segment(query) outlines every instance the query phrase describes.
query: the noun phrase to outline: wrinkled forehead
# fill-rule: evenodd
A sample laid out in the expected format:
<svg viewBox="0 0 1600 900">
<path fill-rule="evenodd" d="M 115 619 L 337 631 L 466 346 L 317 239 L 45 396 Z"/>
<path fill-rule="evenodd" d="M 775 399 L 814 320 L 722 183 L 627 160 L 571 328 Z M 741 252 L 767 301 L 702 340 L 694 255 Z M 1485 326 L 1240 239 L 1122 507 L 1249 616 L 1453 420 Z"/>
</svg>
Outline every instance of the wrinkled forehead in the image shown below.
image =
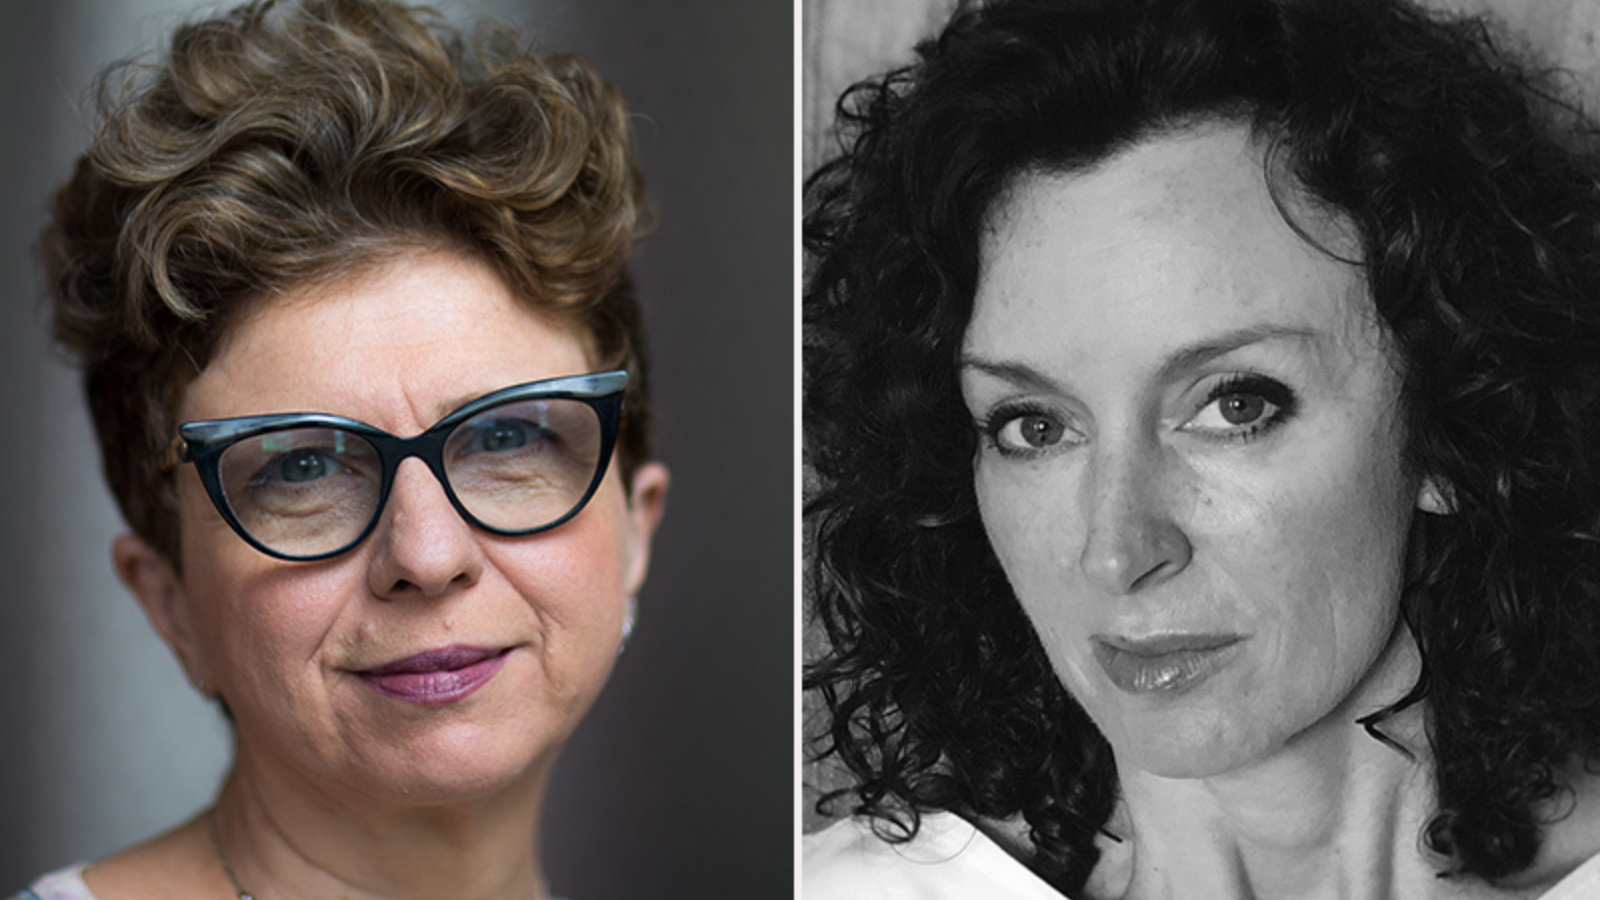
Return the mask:
<svg viewBox="0 0 1600 900">
<path fill-rule="evenodd" d="M 234 316 L 203 369 L 189 382 L 179 403 L 179 420 L 281 412 L 316 411 L 353 415 L 392 414 L 401 428 L 428 424 L 465 401 L 510 384 L 587 372 L 594 367 L 592 343 L 586 330 L 548 313 L 515 293 L 492 267 L 477 258 L 446 251 L 410 256 L 348 274 L 257 297 Z M 403 402 L 410 414 L 389 408 Z"/>
<path fill-rule="evenodd" d="M 977 291 L 964 345 L 981 356 L 1027 349 L 1045 356 L 1064 338 L 1089 351 L 1109 337 L 1122 335 L 1128 347 L 1239 329 L 1313 330 L 1365 345 L 1388 342 L 1365 282 L 1355 230 L 1347 218 L 1313 201 L 1267 144 L 1242 125 L 1212 124 L 1153 135 L 1093 165 L 1067 172 L 1032 169 L 1013 176 L 986 215 L 980 235 Z M 1051 327 L 1064 319 L 1071 328 Z"/>
</svg>

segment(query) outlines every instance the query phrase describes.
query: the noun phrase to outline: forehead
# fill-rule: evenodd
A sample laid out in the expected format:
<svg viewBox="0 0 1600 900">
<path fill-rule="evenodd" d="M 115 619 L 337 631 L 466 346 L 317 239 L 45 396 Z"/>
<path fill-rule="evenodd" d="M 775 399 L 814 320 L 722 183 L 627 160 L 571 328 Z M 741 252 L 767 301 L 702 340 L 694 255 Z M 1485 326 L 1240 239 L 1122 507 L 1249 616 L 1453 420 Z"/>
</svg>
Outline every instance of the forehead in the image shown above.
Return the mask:
<svg viewBox="0 0 1600 900">
<path fill-rule="evenodd" d="M 189 385 L 179 405 L 180 421 L 280 412 L 321 411 L 346 415 L 398 432 L 420 430 L 465 401 L 506 385 L 589 371 L 589 345 L 576 328 L 555 322 L 518 297 L 490 266 L 475 258 L 448 252 L 423 252 L 372 267 L 345 278 L 262 298 L 229 327 L 206 368 Z"/>
<path fill-rule="evenodd" d="M 1152 353 L 1184 340 L 1239 329 L 1314 330 L 1344 337 L 1371 336 L 1379 331 L 1359 267 L 1348 262 L 1357 252 L 1341 220 L 1320 211 L 1303 198 L 1286 175 L 1273 179 L 1282 189 L 1271 190 L 1264 151 L 1245 127 L 1217 124 L 1153 137 L 1082 173 L 1022 173 L 992 207 L 981 238 L 979 285 L 966 345 L 980 353 L 1003 346 L 1011 352 L 1125 353 L 1147 346 Z"/>
</svg>

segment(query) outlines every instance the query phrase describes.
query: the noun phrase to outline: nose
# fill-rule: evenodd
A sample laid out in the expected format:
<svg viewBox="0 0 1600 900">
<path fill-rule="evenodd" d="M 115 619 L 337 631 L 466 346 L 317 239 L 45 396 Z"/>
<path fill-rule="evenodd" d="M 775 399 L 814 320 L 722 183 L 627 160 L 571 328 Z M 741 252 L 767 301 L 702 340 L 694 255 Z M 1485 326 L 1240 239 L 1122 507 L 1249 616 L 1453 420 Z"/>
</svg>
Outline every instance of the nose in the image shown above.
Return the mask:
<svg viewBox="0 0 1600 900">
<path fill-rule="evenodd" d="M 1079 561 L 1081 571 L 1093 584 L 1115 596 L 1129 595 L 1156 587 L 1174 577 L 1189 564 L 1194 549 L 1175 514 L 1174 480 L 1164 472 L 1163 450 L 1152 441 L 1129 440 L 1114 446 L 1096 446 L 1084 484 L 1083 508 L 1087 516 L 1085 535 Z"/>
<path fill-rule="evenodd" d="M 476 583 L 484 568 L 483 551 L 473 527 L 459 515 L 445 493 L 444 488 L 422 460 L 413 458 L 399 464 L 377 531 L 369 539 L 375 544 L 369 574 L 372 591 L 379 597 L 399 599 L 411 596 L 435 598 Z"/>
</svg>

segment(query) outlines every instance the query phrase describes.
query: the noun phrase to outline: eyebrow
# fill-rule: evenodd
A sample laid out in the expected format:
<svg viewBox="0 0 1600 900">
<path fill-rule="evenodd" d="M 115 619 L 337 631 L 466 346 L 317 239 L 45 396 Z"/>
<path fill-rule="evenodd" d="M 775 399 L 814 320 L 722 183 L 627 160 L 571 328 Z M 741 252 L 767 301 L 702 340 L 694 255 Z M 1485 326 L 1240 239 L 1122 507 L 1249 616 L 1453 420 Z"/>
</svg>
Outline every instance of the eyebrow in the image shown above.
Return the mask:
<svg viewBox="0 0 1600 900">
<path fill-rule="evenodd" d="M 492 388 L 487 390 L 471 390 L 436 404 L 432 409 L 433 417 L 425 427 L 430 428 L 464 406 L 500 388 Z M 500 387 L 508 387 L 512 385 L 503 385 Z"/>
<path fill-rule="evenodd" d="M 1166 381 L 1177 373 L 1197 367 L 1216 358 L 1253 344 L 1272 341 L 1288 341 L 1311 342 L 1317 339 L 1317 332 L 1305 328 L 1271 325 L 1259 325 L 1235 329 L 1180 348 L 1165 359 L 1159 366 L 1157 381 Z M 1031 391 L 1060 391 L 1061 387 L 1054 379 L 1025 363 L 995 361 L 964 353 L 959 360 L 961 368 L 975 370 Z"/>
<path fill-rule="evenodd" d="M 1270 325 L 1261 325 L 1232 330 L 1212 338 L 1184 347 L 1168 357 L 1159 370 L 1159 379 L 1165 380 L 1178 373 L 1200 366 L 1216 358 L 1254 344 L 1273 341 L 1314 342 L 1318 336 L 1315 331 L 1304 328 Z"/>
<path fill-rule="evenodd" d="M 467 404 L 490 392 L 488 391 L 479 391 L 475 393 L 469 393 L 436 405 L 432 422 L 436 423 Z"/>
</svg>

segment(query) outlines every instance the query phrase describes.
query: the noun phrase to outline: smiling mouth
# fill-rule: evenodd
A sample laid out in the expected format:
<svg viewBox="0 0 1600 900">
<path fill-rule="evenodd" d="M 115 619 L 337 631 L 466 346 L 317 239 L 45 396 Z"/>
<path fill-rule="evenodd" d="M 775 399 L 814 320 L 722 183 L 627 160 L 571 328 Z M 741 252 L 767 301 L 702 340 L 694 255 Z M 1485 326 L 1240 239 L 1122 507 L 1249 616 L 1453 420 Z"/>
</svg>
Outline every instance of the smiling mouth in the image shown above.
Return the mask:
<svg viewBox="0 0 1600 900">
<path fill-rule="evenodd" d="M 442 705 L 464 699 L 492 679 L 502 666 L 511 648 L 497 650 L 462 646 L 452 646 L 413 655 L 372 669 L 354 673 L 366 684 L 381 695 L 419 705 Z"/>
<path fill-rule="evenodd" d="M 1092 640 L 1094 655 L 1111 682 L 1121 690 L 1129 694 L 1175 696 L 1197 686 L 1231 661 L 1245 637 L 1234 634 L 1179 634 L 1143 640 L 1133 640 L 1110 636 L 1094 636 Z"/>
</svg>

